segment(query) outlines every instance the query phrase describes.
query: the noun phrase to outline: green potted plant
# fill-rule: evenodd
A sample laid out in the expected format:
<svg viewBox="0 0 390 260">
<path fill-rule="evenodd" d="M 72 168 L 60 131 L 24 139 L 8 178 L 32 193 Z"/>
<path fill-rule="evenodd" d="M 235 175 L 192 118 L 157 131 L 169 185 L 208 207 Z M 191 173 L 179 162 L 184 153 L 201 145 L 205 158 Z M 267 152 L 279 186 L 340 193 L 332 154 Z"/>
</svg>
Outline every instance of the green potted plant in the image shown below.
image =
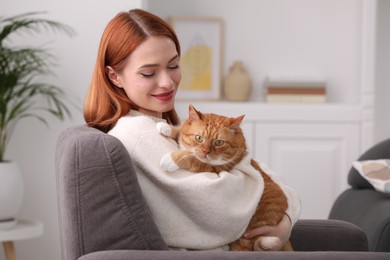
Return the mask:
<svg viewBox="0 0 390 260">
<path fill-rule="evenodd" d="M 12 41 L 12 36 L 25 32 L 32 34 L 38 34 L 43 31 L 50 31 L 64 33 L 69 36 L 73 36 L 74 32 L 72 28 L 62 23 L 47 19 L 37 17 L 42 12 L 32 12 L 10 17 L 0 17 L 0 228 L 14 222 L 14 218 L 21 204 L 23 195 L 23 184 L 17 163 L 5 160 L 5 154 L 8 142 L 16 125 L 22 118 L 33 117 L 45 124 L 48 124 L 44 113 L 47 113 L 60 120 L 71 115 L 66 102 L 64 91 L 57 86 L 42 81 L 42 76 L 52 72 L 50 69 L 54 64 L 54 58 L 47 49 L 36 47 L 17 47 Z"/>
</svg>

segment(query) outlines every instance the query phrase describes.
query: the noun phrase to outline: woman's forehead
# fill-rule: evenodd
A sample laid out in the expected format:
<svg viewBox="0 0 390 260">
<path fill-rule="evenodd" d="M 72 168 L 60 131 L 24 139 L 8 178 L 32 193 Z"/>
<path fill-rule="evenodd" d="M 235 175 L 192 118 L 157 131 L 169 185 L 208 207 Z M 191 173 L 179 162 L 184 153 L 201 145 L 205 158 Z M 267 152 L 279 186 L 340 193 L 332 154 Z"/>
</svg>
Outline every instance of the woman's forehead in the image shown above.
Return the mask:
<svg viewBox="0 0 390 260">
<path fill-rule="evenodd" d="M 159 37 L 153 36 L 149 37 L 134 50 L 130 56 L 130 60 L 138 63 L 153 64 L 158 63 L 156 64 L 168 62 L 174 57 L 178 55 L 175 43 L 170 38 L 166 37 Z"/>
</svg>

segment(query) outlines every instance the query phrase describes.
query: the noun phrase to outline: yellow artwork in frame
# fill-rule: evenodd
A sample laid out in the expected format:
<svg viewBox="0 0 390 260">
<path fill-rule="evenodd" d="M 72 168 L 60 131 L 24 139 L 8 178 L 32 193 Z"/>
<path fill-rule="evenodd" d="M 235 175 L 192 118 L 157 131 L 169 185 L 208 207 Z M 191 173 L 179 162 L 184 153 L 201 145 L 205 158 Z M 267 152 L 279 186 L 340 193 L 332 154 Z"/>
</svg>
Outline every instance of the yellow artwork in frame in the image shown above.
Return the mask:
<svg viewBox="0 0 390 260">
<path fill-rule="evenodd" d="M 169 21 L 177 34 L 181 47 L 181 59 L 180 64 L 182 72 L 182 80 L 176 98 L 179 100 L 215 100 L 220 99 L 221 79 L 221 54 L 222 50 L 221 46 L 222 36 L 222 19 L 214 17 L 171 17 Z"/>
</svg>

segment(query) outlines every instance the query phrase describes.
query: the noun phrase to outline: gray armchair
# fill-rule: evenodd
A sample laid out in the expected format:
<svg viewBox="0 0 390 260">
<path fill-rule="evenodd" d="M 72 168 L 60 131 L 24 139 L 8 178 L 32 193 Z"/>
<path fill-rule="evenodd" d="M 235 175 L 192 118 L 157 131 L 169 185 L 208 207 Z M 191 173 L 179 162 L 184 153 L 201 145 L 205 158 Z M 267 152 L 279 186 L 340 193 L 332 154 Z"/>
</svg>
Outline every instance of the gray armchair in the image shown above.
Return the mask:
<svg viewBox="0 0 390 260">
<path fill-rule="evenodd" d="M 155 225 L 142 195 L 132 164 L 131 159 L 123 145 L 115 138 L 87 126 L 77 126 L 65 130 L 58 139 L 56 154 L 56 172 L 60 233 L 62 256 L 63 260 L 125 260 L 136 259 L 184 259 L 188 260 L 197 259 L 287 259 L 291 260 L 298 259 L 389 259 L 390 255 L 386 253 L 367 252 L 368 247 L 365 233 L 358 227 L 350 223 L 338 220 L 300 220 L 293 228 L 291 239 L 295 252 L 234 252 L 198 251 L 170 251 L 162 239 Z"/>
<path fill-rule="evenodd" d="M 331 210 L 329 218 L 347 221 L 352 223 L 363 229 L 367 235 L 369 247 L 369 251 L 377 251 L 390 252 L 390 195 L 376 191 L 370 183 L 366 180 L 352 167 L 348 177 L 348 182 L 352 187 L 345 191 L 338 197 Z M 390 138 L 375 145 L 364 153 L 358 160 L 390 159 Z"/>
</svg>

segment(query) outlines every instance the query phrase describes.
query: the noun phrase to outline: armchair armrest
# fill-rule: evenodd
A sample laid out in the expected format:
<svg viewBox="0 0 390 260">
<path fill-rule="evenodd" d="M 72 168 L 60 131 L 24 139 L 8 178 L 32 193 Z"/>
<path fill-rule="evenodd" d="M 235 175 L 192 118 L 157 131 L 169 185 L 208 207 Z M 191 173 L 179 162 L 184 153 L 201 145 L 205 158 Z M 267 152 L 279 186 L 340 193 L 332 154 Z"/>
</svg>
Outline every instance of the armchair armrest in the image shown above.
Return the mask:
<svg viewBox="0 0 390 260">
<path fill-rule="evenodd" d="M 368 244 L 366 235 L 363 230 L 355 225 L 345 221 L 335 220 L 299 220 L 293 228 L 291 236 L 291 241 L 294 251 L 368 251 Z"/>
<path fill-rule="evenodd" d="M 158 259 L 167 260 L 236 260 L 305 260 L 331 260 L 365 260 L 369 259 L 382 260 L 388 260 L 390 256 L 390 253 L 378 252 L 344 252 L 336 251 L 332 252 L 328 251 L 306 252 L 240 252 L 218 251 L 160 251 L 128 250 L 114 250 L 110 251 L 103 251 L 91 253 L 78 258 L 77 260 L 130 260 L 134 259 L 141 260 L 154 260 Z"/>
</svg>

